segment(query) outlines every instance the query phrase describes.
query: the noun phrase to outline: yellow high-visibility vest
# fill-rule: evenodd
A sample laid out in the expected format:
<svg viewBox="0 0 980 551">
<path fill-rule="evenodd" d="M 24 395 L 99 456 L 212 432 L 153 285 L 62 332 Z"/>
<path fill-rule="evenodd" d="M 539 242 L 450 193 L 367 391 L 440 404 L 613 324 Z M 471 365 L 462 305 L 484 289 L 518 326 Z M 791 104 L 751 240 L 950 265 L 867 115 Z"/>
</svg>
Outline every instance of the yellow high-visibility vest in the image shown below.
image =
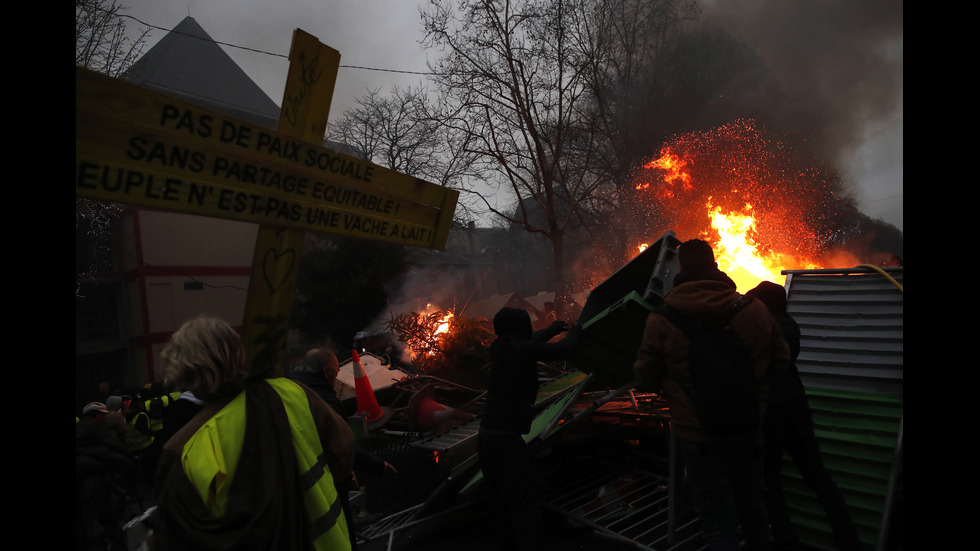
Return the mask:
<svg viewBox="0 0 980 551">
<path fill-rule="evenodd" d="M 318 550 L 350 550 L 348 529 L 337 490 L 324 453 L 304 389 L 295 383 L 283 378 L 265 380 L 275 389 L 287 411 L 304 497 L 304 503 L 310 523 L 314 548 Z M 188 478 L 197 490 L 209 512 L 217 517 L 223 517 L 227 507 L 228 494 L 238 462 L 244 439 L 246 420 L 245 392 L 242 392 L 203 425 L 186 443 L 182 452 L 182 465 Z"/>
<path fill-rule="evenodd" d="M 139 451 L 148 447 L 153 444 L 154 438 L 144 433 L 137 428 L 137 422 L 142 417 L 149 421 L 149 416 L 144 412 L 139 412 L 128 420 L 128 429 L 124 437 L 124 441 L 126 446 L 129 451 L 134 452 Z"/>
<path fill-rule="evenodd" d="M 175 392 L 168 394 L 164 394 L 146 401 L 144 405 L 144 411 L 148 412 L 149 427 L 151 431 L 155 433 L 163 429 L 163 409 L 172 404 L 180 396 L 181 392 Z"/>
</svg>

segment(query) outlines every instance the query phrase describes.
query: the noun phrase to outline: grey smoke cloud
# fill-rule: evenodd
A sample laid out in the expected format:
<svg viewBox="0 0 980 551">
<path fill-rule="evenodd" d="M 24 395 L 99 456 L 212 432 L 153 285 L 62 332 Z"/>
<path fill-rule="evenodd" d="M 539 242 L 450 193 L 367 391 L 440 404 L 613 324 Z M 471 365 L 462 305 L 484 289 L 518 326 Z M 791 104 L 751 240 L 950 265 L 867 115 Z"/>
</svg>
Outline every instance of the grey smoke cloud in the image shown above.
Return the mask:
<svg viewBox="0 0 980 551">
<path fill-rule="evenodd" d="M 902 228 L 903 4 L 898 0 L 700 0 L 703 23 L 721 26 L 756 50 L 794 101 L 785 112 L 783 127 L 805 136 L 810 144 L 825 151 L 838 164 L 846 182 L 852 183 L 862 211 Z M 294 28 L 301 28 L 342 53 L 341 64 L 409 71 L 424 72 L 427 52 L 418 44 L 422 31 L 415 0 L 292 0 L 284 3 L 259 0 L 186 0 L 179 2 L 148 0 L 119 0 L 128 14 L 169 30 L 190 14 L 215 40 L 257 50 L 253 51 L 222 47 L 275 102 L 280 103 L 288 65 L 287 55 Z M 341 68 L 331 108 L 333 118 L 355 105 L 368 89 L 418 86 L 425 81 L 422 75 Z M 153 30 L 149 47 L 166 32 Z"/>
<path fill-rule="evenodd" d="M 902 228 L 903 156 L 903 3 L 899 0 L 822 0 L 817 2 L 772 0 L 702 0 L 702 21 L 706 24 L 720 26 L 750 46 L 764 60 L 783 89 L 793 101 L 784 113 L 779 130 L 794 133 L 837 163 L 845 181 L 853 185 L 861 211 Z"/>
</svg>

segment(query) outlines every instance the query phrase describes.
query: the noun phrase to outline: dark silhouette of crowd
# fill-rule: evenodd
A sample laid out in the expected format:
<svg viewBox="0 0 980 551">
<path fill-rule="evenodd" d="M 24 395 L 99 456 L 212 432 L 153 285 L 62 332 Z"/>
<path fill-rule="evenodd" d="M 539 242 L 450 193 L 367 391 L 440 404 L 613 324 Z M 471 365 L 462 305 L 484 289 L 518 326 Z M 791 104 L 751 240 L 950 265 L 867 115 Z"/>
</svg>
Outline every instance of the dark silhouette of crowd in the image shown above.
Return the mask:
<svg viewBox="0 0 980 551">
<path fill-rule="evenodd" d="M 805 482 L 815 494 L 826 515 L 839 551 L 855 551 L 860 549 L 859 534 L 843 496 L 823 462 L 804 386 L 795 363 L 800 351 L 801 330 L 795 320 L 788 314 L 786 290 L 783 286 L 765 281 L 746 293 L 766 305 L 782 332 L 790 348 L 792 361 L 788 369 L 779 373 L 771 379 L 771 391 L 763 423 L 764 451 L 763 460 L 767 510 L 771 527 L 774 551 L 797 549 L 800 544 L 787 507 L 781 481 L 782 457 L 784 451 L 789 455 Z"/>
<path fill-rule="evenodd" d="M 313 348 L 287 375 L 270 379 L 249 377 L 240 338 L 224 321 L 203 315 L 186 323 L 175 333 L 161 355 L 165 380 L 131 393 L 105 391 L 105 399 L 84 404 L 76 416 L 76 538 L 81 549 L 93 541 L 87 508 L 92 503 L 105 540 L 120 545 L 118 504 L 105 495 L 151 497 L 158 505 L 150 520 L 153 549 L 236 547 L 244 542 L 264 548 L 356 549 L 357 544 L 348 492 L 357 488 L 355 471 L 398 476 L 394 466 L 359 448 L 334 388 L 339 369 L 337 355 L 328 347 Z M 805 391 L 795 364 L 800 348 L 800 328 L 787 312 L 786 289 L 766 281 L 744 295 L 717 265 L 709 243 L 691 239 L 678 248 L 680 268 L 662 306 L 649 313 L 633 367 L 637 389 L 656 392 L 666 399 L 677 438 L 677 446 L 705 542 L 712 551 L 788 551 L 801 548 L 780 485 L 782 454 L 787 452 L 823 506 L 840 551 L 858 551 L 862 546 L 846 503 L 821 459 Z M 534 457 L 523 437 L 529 432 L 538 384 L 537 363 L 567 359 L 582 340 L 582 327 L 559 320 L 549 302 L 544 326 L 536 332 L 527 309 L 504 307 L 492 320 L 497 339 L 490 345 L 491 372 L 478 437 L 478 459 L 500 530 L 501 549 L 540 549 L 547 539 Z M 748 406 L 742 426 L 718 425 L 705 402 L 712 392 L 702 373 L 711 361 L 743 369 L 748 386 L 736 392 Z M 728 339 L 725 360 L 704 352 L 723 336 Z"/>
<path fill-rule="evenodd" d="M 127 504 L 134 503 L 141 507 L 152 502 L 155 471 L 163 444 L 200 410 L 201 406 L 192 393 L 175 391 L 171 385 L 159 382 L 126 392 L 121 390 L 111 391 L 109 383 L 100 384 L 99 393 L 106 395 L 104 401 L 92 401 L 82 406 L 76 417 L 76 542 L 79 549 L 105 544 L 122 549 L 126 549 L 125 536 L 121 530 L 122 523 L 130 519 L 121 517 L 130 509 Z M 90 522 L 94 510 L 97 524 Z"/>
<path fill-rule="evenodd" d="M 672 422 L 677 428 L 677 443 L 693 492 L 694 507 L 700 518 L 702 531 L 712 551 L 745 549 L 783 551 L 800 549 L 800 541 L 790 519 L 780 483 L 782 452 L 787 451 L 826 512 L 839 550 L 860 550 L 859 535 L 842 496 L 822 462 L 805 393 L 794 361 L 800 352 L 800 328 L 787 312 L 786 289 L 780 285 L 766 281 L 742 296 L 737 292 L 735 283 L 717 267 L 710 244 L 696 239 L 682 243 L 678 249 L 679 270 L 665 299 L 665 306 L 650 313 L 634 368 L 639 386 L 662 392 L 669 405 Z M 712 338 L 722 340 L 721 333 L 734 334 L 744 348 L 755 379 L 755 388 L 736 391 L 734 384 L 712 395 L 694 370 L 695 363 L 722 362 L 691 343 L 706 347 L 695 333 L 713 331 Z M 751 395 L 757 413 L 741 430 L 708 425 L 706 395 L 717 401 L 730 399 L 724 393 Z M 736 350 L 724 349 L 732 368 Z M 723 413 L 736 418 L 736 408 Z"/>
</svg>

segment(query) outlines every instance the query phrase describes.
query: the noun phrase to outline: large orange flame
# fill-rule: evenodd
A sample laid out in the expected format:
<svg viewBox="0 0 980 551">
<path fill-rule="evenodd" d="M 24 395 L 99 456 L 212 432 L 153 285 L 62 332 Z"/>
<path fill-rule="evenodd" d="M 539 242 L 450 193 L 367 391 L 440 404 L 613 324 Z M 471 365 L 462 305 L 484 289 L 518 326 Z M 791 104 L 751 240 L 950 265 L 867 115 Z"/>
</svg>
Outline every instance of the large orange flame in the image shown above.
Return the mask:
<svg viewBox="0 0 980 551">
<path fill-rule="evenodd" d="M 672 231 L 682 242 L 696 237 L 708 241 L 714 249 L 719 266 L 733 277 L 742 293 L 764 280 L 785 283 L 783 271 L 857 265 L 868 262 L 841 247 L 849 244 L 850 216 L 854 215 L 838 173 L 825 163 L 799 151 L 791 144 L 778 139 L 751 119 L 741 119 L 715 127 L 674 136 L 653 158 L 639 165 L 633 173 L 620 212 L 629 215 L 612 228 L 622 240 L 624 259 L 596 255 L 575 265 L 575 288 L 590 289 L 604 281 L 622 261 L 629 262 L 646 247 L 640 243 Z"/>
<path fill-rule="evenodd" d="M 805 181 L 787 180 L 789 172 L 769 170 L 773 160 L 757 128 L 747 123 L 727 125 L 703 136 L 695 134 L 683 137 L 664 147 L 658 156 L 643 166 L 650 171 L 641 174 L 635 187 L 647 197 L 659 201 L 667 217 L 663 219 L 682 241 L 698 236 L 712 244 L 719 267 L 733 279 L 742 293 L 764 280 L 783 282 L 782 270 L 821 267 L 800 255 L 817 250 L 819 239 L 804 221 L 808 207 Z"/>
<path fill-rule="evenodd" d="M 430 303 L 426 305 L 425 311 L 414 314 L 417 325 L 417 332 L 406 344 L 412 351 L 413 358 L 417 359 L 424 356 L 433 356 L 444 338 L 451 330 L 454 313 L 450 310 L 443 311 L 437 306 Z"/>
<path fill-rule="evenodd" d="M 712 243 L 719 269 L 725 272 L 736 284 L 740 292 L 745 292 L 764 281 L 781 282 L 785 277 L 780 274 L 783 269 L 818 268 L 815 264 L 772 251 L 767 251 L 756 242 L 757 228 L 751 205 L 746 204 L 742 213 L 734 212 L 723 212 L 721 207 L 713 207 L 709 202 L 707 206 L 712 229 L 718 236 L 717 241 Z"/>
<path fill-rule="evenodd" d="M 434 335 L 438 335 L 448 333 L 450 329 L 453 316 L 453 312 L 447 311 L 443 317 L 439 321 L 433 333 Z"/>
<path fill-rule="evenodd" d="M 669 148 L 665 148 L 663 154 L 658 158 L 651 161 L 643 167 L 647 169 L 661 169 L 665 171 L 663 178 L 664 185 L 660 190 L 660 194 L 665 198 L 672 198 L 676 195 L 673 188 L 674 182 L 680 182 L 683 191 L 690 191 L 691 187 L 691 176 L 685 169 L 688 163 L 672 152 Z M 646 189 L 650 187 L 650 183 L 641 183 L 636 185 L 636 189 Z"/>
</svg>

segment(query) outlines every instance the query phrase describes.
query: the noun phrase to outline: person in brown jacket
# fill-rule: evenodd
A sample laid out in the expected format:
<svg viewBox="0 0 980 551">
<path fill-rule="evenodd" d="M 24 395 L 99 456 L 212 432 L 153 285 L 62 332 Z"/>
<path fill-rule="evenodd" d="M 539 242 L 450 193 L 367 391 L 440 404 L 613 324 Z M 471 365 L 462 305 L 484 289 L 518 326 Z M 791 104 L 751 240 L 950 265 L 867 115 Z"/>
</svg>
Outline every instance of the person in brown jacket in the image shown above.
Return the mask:
<svg viewBox="0 0 980 551">
<path fill-rule="evenodd" d="M 668 403 L 681 457 L 693 490 L 694 506 L 701 520 L 702 532 L 713 550 L 739 550 L 738 529 L 741 524 L 747 550 L 767 549 L 769 545 L 769 529 L 764 502 L 760 433 L 758 423 L 743 431 L 717 432 L 704 427 L 698 415 L 697 396 L 689 368 L 690 340 L 683 330 L 667 319 L 662 311 L 655 310 L 648 317 L 634 368 L 638 389 L 660 391 Z M 679 247 L 680 270 L 674 279 L 672 288 L 665 297 L 665 305 L 695 324 L 708 324 L 725 318 L 741 297 L 734 282 L 718 268 L 710 244 L 701 240 L 689 240 Z M 765 305 L 755 299 L 749 301 L 730 317 L 729 326 L 747 350 L 758 388 L 758 411 L 761 419 L 768 390 L 766 380 L 774 371 L 788 369 L 790 350 Z"/>
</svg>

